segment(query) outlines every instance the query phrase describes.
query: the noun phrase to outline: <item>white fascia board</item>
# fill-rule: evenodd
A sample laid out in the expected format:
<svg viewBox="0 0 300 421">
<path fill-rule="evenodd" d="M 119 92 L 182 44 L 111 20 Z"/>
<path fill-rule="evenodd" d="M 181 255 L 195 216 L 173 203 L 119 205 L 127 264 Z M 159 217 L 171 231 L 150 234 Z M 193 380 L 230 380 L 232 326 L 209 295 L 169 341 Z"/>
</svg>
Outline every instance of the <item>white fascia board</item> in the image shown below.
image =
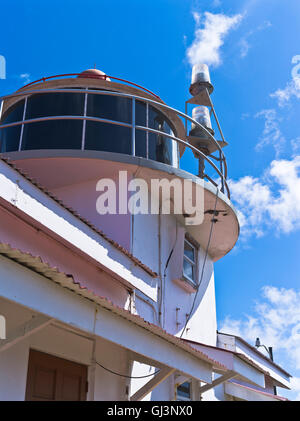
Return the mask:
<svg viewBox="0 0 300 421">
<path fill-rule="evenodd" d="M 236 338 L 236 352 L 240 353 L 244 355 L 251 360 L 269 374 L 272 379 L 275 380 L 278 386 L 290 389 L 290 384 L 289 377 L 282 371 L 273 364 L 271 360 L 267 361 L 264 357 L 260 357 L 256 352 L 249 347 L 249 348 L 243 343 Z"/>
<path fill-rule="evenodd" d="M 157 300 L 157 281 L 139 266 L 135 265 L 133 261 L 74 215 L 60 205 L 54 200 L 27 180 L 15 170 L 3 161 L 0 160 L 0 199 L 12 204 L 26 215 L 49 230 L 69 244 L 76 248 L 98 263 L 102 268 L 110 273 L 117 279 L 131 287 L 135 288 L 139 290 L 148 297 L 155 301 Z"/>
<path fill-rule="evenodd" d="M 136 324 L 109 310 L 105 309 L 88 299 L 84 298 L 27 268 L 5 257 L 0 256 L 0 296 L 14 302 L 91 334 L 96 335 L 153 360 L 168 367 L 172 368 L 198 380 L 208 383 L 212 382 L 212 365 L 204 361 L 147 329 Z"/>
<path fill-rule="evenodd" d="M 251 364 L 244 361 L 233 353 L 232 351 L 227 351 L 220 348 L 213 347 L 207 346 L 203 344 L 197 344 L 196 348 L 203 352 L 211 358 L 217 361 L 229 369 L 227 370 L 233 371 L 240 377 L 248 382 L 252 383 L 261 387 L 265 387 L 265 378 L 264 373 L 251 365 Z"/>
<path fill-rule="evenodd" d="M 278 399 L 267 394 L 263 393 L 258 390 L 249 389 L 232 382 L 229 382 L 225 383 L 225 393 L 234 397 L 247 401 L 278 401 Z"/>
<path fill-rule="evenodd" d="M 263 388 L 265 387 L 265 374 L 254 367 L 249 364 L 245 362 L 241 359 L 234 355 L 233 356 L 233 371 L 235 371 L 240 376 L 247 381 L 248 381 Z"/>
</svg>

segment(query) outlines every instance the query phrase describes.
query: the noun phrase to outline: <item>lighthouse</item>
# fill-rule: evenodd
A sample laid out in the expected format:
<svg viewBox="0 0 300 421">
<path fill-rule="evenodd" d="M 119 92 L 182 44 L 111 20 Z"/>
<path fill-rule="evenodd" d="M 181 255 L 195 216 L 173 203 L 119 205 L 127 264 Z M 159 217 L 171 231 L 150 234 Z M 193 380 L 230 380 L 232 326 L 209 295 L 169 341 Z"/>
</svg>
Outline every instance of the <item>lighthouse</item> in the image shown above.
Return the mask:
<svg viewBox="0 0 300 421">
<path fill-rule="evenodd" d="M 185 103 L 185 112 L 174 109 L 153 92 L 136 84 L 95 69 L 89 69 L 82 72 L 43 78 L 1 98 L 0 143 L 1 152 L 0 225 L 0 314 L 5 321 L 6 338 L 0 340 L 0 400 L 112 400 L 116 401 L 163 400 L 284 400 L 274 393 L 274 387 L 289 388 L 290 374 L 241 338 L 217 330 L 214 264 L 232 250 L 239 236 L 239 221 L 230 197 L 224 149 L 227 145 L 211 98 L 214 88 L 206 65 L 193 68 L 190 96 Z M 197 171 L 192 172 L 182 169 L 182 157 L 188 155 Z"/>
</svg>

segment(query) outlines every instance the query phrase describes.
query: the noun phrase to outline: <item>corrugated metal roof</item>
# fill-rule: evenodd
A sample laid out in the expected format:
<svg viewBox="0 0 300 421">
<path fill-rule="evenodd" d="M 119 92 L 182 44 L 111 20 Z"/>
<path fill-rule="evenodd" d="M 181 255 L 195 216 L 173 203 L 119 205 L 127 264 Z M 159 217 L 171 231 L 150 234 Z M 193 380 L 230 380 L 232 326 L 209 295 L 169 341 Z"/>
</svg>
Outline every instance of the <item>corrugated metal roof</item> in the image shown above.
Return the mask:
<svg viewBox="0 0 300 421">
<path fill-rule="evenodd" d="M 286 398 L 281 396 L 272 394 L 261 390 L 259 389 L 252 388 L 248 386 L 237 383 L 233 381 L 230 381 L 230 383 L 231 383 L 242 388 L 247 389 L 255 393 L 261 394 L 267 396 L 268 396 L 277 400 L 284 401 L 288 401 L 290 400 Z"/>
<path fill-rule="evenodd" d="M 265 370 L 258 365 L 252 360 L 243 354 L 225 349 L 202 343 L 185 339 L 185 341 L 186 341 L 192 345 L 190 346 L 197 345 L 203 346 L 209 348 L 210 348 L 223 352 L 229 353 L 238 357 L 242 359 L 249 364 L 258 370 L 266 375 L 270 376 L 270 373 Z"/>
<path fill-rule="evenodd" d="M 147 266 L 134 256 L 126 249 L 114 240 L 109 237 L 102 231 L 96 227 L 90 222 L 79 214 L 73 209 L 65 204 L 58 198 L 52 193 L 43 186 L 37 181 L 31 177 L 25 172 L 17 167 L 10 159 L 6 157 L 0 156 L 0 160 L 1 160 L 11 167 L 27 180 L 37 187 L 40 190 L 56 202 L 61 206 L 87 225 L 94 231 L 115 247 L 120 251 L 130 258 L 136 265 L 140 267 L 145 271 L 151 276 L 155 278 L 158 276 L 156 272 L 152 271 L 152 269 Z"/>
<path fill-rule="evenodd" d="M 186 341 L 167 332 L 160 327 L 143 319 L 143 318 L 124 309 L 116 305 L 105 297 L 98 296 L 93 291 L 89 290 L 74 279 L 72 275 L 61 272 L 55 267 L 51 267 L 48 263 L 44 262 L 41 258 L 12 247 L 8 244 L 0 243 L 0 254 L 9 258 L 25 266 L 55 282 L 63 287 L 73 291 L 77 294 L 82 296 L 94 302 L 104 308 L 116 314 L 162 338 L 202 360 L 212 365 L 213 367 L 222 371 L 227 371 L 227 367 L 217 361 L 213 360 L 205 354 L 186 343 Z"/>
<path fill-rule="evenodd" d="M 217 333 L 224 335 L 233 337 L 238 339 L 253 351 L 260 357 L 261 357 L 269 363 L 273 365 L 289 377 L 292 377 L 292 375 L 290 374 L 279 365 L 275 362 L 273 361 L 262 353 L 256 348 L 247 342 L 246 340 L 239 336 L 227 333 L 221 332 L 218 331 Z"/>
</svg>

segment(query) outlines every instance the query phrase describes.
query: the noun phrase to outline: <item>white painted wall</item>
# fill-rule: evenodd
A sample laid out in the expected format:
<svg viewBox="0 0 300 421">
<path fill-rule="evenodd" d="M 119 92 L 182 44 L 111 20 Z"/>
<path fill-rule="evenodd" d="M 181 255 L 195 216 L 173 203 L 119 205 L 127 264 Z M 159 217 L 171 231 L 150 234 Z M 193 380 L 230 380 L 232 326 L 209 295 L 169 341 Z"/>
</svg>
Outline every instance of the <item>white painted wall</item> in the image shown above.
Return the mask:
<svg viewBox="0 0 300 421">
<path fill-rule="evenodd" d="M 33 349 L 88 366 L 89 380 L 89 387 L 88 400 L 126 400 L 126 380 L 108 372 L 96 365 L 94 392 L 92 396 L 93 387 L 91 375 L 93 355 L 93 340 L 80 332 L 64 330 L 65 328 L 50 325 L 29 337 L 22 340 L 5 351 L 0 352 L 0 401 L 10 401 L 14 400 L 23 401 L 25 398 L 28 364 L 29 350 Z M 102 365 L 117 372 L 128 374 L 129 366 L 129 362 L 126 350 L 105 340 L 97 338 L 94 358 Z M 0 309 L 6 317 L 9 322 L 9 328 L 12 329 L 17 325 L 28 319 L 28 310 L 21 307 L 0 299 Z"/>
<path fill-rule="evenodd" d="M 191 310 L 195 294 L 186 290 L 184 282 L 175 282 L 182 277 L 183 249 L 184 245 L 185 227 L 180 224 L 173 215 L 135 215 L 133 226 L 133 254 L 159 273 L 159 283 L 160 289 L 157 310 L 162 312 L 162 327 L 174 335 L 180 333 L 184 326 L 186 320 L 186 316 Z M 188 325 L 188 330 L 183 337 L 215 346 L 217 325 L 216 316 L 215 289 L 213 267 L 213 263 L 208 255 L 206 262 L 204 273 L 192 316 Z M 139 315 L 149 320 L 149 305 L 136 299 L 136 307 Z M 199 280 L 205 255 L 204 250 L 199 249 L 198 260 L 198 278 Z M 173 253 L 166 269 L 166 264 L 172 249 Z"/>
<path fill-rule="evenodd" d="M 0 401 L 24 401 L 25 396 L 27 373 L 27 367 L 29 351 L 29 345 L 27 340 L 25 340 L 4 351 L 0 355 Z"/>
</svg>

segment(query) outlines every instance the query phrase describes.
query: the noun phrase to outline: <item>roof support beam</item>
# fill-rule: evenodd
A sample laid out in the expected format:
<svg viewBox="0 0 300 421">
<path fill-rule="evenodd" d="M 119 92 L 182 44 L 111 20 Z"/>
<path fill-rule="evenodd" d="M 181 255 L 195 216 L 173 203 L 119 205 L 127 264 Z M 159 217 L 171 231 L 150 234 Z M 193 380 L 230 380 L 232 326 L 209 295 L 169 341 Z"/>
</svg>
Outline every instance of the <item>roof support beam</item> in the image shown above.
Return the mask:
<svg viewBox="0 0 300 421">
<path fill-rule="evenodd" d="M 205 386 L 200 387 L 199 391 L 200 393 L 201 394 L 233 378 L 239 375 L 237 373 L 233 371 L 230 371 L 225 374 L 214 380 L 212 383 L 204 385 Z"/>
<path fill-rule="evenodd" d="M 188 377 L 183 375 L 179 375 L 175 377 L 175 385 L 178 386 L 179 386 L 184 383 L 190 380 L 191 378 Z"/>
<path fill-rule="evenodd" d="M 166 368 L 161 370 L 149 381 L 142 387 L 132 396 L 131 395 L 130 401 L 140 401 L 146 396 L 156 387 L 173 373 L 177 370 L 173 369 Z"/>
<path fill-rule="evenodd" d="M 33 334 L 49 325 L 53 319 L 46 317 L 42 315 L 37 315 L 32 317 L 32 319 L 19 326 L 9 333 L 8 337 L 6 339 L 0 340 L 0 352 L 6 350 L 12 346 Z"/>
<path fill-rule="evenodd" d="M 49 279 L 6 257 L 0 256 L 0 296 L 13 302 L 29 308 L 33 311 L 39 313 L 92 335 L 101 337 L 122 347 L 143 356 L 171 369 L 175 369 L 185 375 L 207 383 L 212 382 L 212 361 L 207 361 L 205 355 L 197 354 L 191 349 L 182 348 L 182 343 L 178 339 L 174 344 L 172 335 L 166 335 L 159 328 L 142 323 L 136 316 L 131 315 L 116 307 L 106 308 L 100 303 L 94 302 L 89 298 L 85 298 Z"/>
</svg>

